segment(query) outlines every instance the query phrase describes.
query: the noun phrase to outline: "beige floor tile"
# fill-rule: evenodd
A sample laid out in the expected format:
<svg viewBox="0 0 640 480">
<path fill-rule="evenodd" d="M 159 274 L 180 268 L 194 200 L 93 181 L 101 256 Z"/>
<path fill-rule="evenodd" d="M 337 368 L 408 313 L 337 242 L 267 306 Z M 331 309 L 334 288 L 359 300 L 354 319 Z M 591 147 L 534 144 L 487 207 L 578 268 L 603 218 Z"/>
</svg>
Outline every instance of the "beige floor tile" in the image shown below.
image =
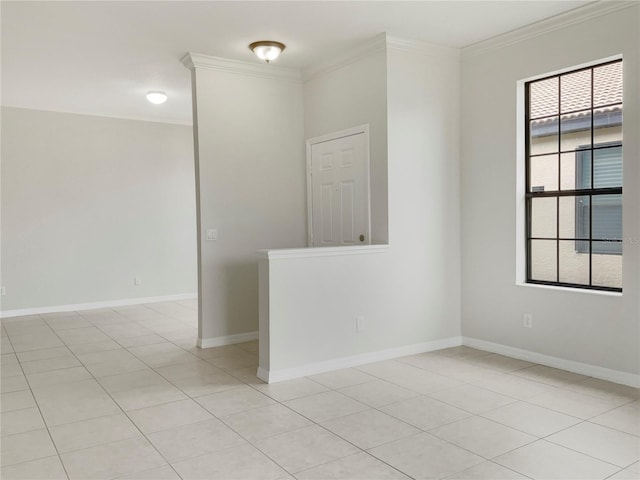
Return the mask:
<svg viewBox="0 0 640 480">
<path fill-rule="evenodd" d="M 369 409 L 366 405 L 335 391 L 329 391 L 289 401 L 285 404 L 302 415 L 316 422 L 319 422 L 347 415 Z"/>
<path fill-rule="evenodd" d="M 606 478 L 618 471 L 620 468 L 558 445 L 541 440 L 534 443 L 505 454 L 494 459 L 495 462 L 529 477 L 534 478 L 553 480 L 597 480 Z"/>
<path fill-rule="evenodd" d="M 270 384 L 256 385 L 255 388 L 266 395 L 276 400 L 281 402 L 298 398 L 322 392 L 330 390 L 325 386 L 320 384 L 306 378 L 299 378 L 297 379 Z"/>
<path fill-rule="evenodd" d="M 131 353 L 140 358 L 147 356 L 151 356 L 161 354 L 174 354 L 185 353 L 182 349 L 169 342 L 165 341 L 162 343 L 145 345 L 128 348 Z"/>
<path fill-rule="evenodd" d="M 60 357 L 66 357 L 70 352 L 69 348 L 64 346 L 62 347 L 57 347 L 39 350 L 23 352 L 18 353 L 17 355 L 20 362 L 28 362 L 32 361 L 50 359 Z"/>
<path fill-rule="evenodd" d="M 178 353 L 173 353 L 149 355 L 143 357 L 139 357 L 144 363 L 153 368 L 157 368 L 171 365 L 175 365 L 188 363 L 193 364 L 197 364 L 201 359 L 181 349 L 182 351 Z"/>
<path fill-rule="evenodd" d="M 171 381 L 174 385 L 191 397 L 197 397 L 225 391 L 244 386 L 244 383 L 234 377 L 224 373 L 219 374 L 190 376 L 190 377 Z"/>
<path fill-rule="evenodd" d="M 307 427 L 256 441 L 254 445 L 290 473 L 295 473 L 304 469 L 316 466 L 340 458 L 357 453 L 360 450 L 337 436 L 316 425 Z"/>
<path fill-rule="evenodd" d="M 382 379 L 390 379 L 390 378 L 406 374 L 414 374 L 421 369 L 404 363 L 397 360 L 388 360 L 386 361 L 378 362 L 355 367 L 357 370 Z"/>
<path fill-rule="evenodd" d="M 223 421 L 242 436 L 250 440 L 263 438 L 302 428 L 311 425 L 310 421 L 282 405 L 278 404 L 274 404 L 268 406 L 245 411 L 222 417 Z"/>
<path fill-rule="evenodd" d="M 172 463 L 208 454 L 226 448 L 235 447 L 246 444 L 245 440 L 219 420 L 213 419 L 207 421 L 181 426 L 149 434 L 148 438 L 168 462 Z"/>
<path fill-rule="evenodd" d="M 637 462 L 631 466 L 627 468 L 621 470 L 617 473 L 606 480 L 637 480 L 640 476 L 640 468 Z"/>
<path fill-rule="evenodd" d="M 181 480 L 179 476 L 171 466 L 162 467 L 144 471 L 145 472 L 138 472 L 131 474 L 117 477 L 117 480 Z"/>
<path fill-rule="evenodd" d="M 588 422 L 585 422 L 547 437 L 547 441 L 558 444 L 593 457 L 622 467 L 626 467 L 640 459 L 640 441 L 639 437 Z"/>
<path fill-rule="evenodd" d="M 524 402 L 518 402 L 484 413 L 482 416 L 529 434 L 539 437 L 545 437 L 551 434 L 581 422 L 581 419 L 567 415 L 551 410 Z"/>
<path fill-rule="evenodd" d="M 308 378 L 331 389 L 339 389 L 361 384 L 372 381 L 377 380 L 377 378 L 352 368 L 346 368 L 348 369 L 343 369 L 311 376 Z"/>
<path fill-rule="evenodd" d="M 100 363 L 87 365 L 86 368 L 96 377 L 101 377 L 121 374 L 135 371 L 148 369 L 148 366 L 137 358 L 123 358 L 123 359 Z"/>
<path fill-rule="evenodd" d="M 382 407 L 381 406 L 380 410 L 392 416 L 423 430 L 427 430 L 456 421 L 471 415 L 470 413 L 437 400 L 423 396 L 419 396 Z"/>
<path fill-rule="evenodd" d="M 105 351 L 113 350 L 117 350 L 122 348 L 122 346 L 112 340 L 106 340 L 106 341 L 83 344 L 69 345 L 68 349 L 76 354 L 95 353 Z"/>
<path fill-rule="evenodd" d="M 357 446 L 365 450 L 409 436 L 420 433 L 420 430 L 393 417 L 379 411 L 372 409 L 326 421 L 321 423 L 324 427 Z"/>
<path fill-rule="evenodd" d="M 132 422 L 122 413 L 51 427 L 50 432 L 56 446 L 60 453 L 65 453 L 73 451 L 140 436 L 141 434 Z"/>
<path fill-rule="evenodd" d="M 65 317 L 57 318 L 45 319 L 46 323 L 55 331 L 79 328 L 85 328 L 90 327 L 93 325 L 88 321 L 79 316 L 73 316 L 69 317 Z"/>
<path fill-rule="evenodd" d="M 566 414 L 584 419 L 588 419 L 606 412 L 622 405 L 624 402 L 620 400 L 600 398 L 566 389 L 559 389 L 551 393 L 544 394 L 530 398 L 527 402 Z"/>
<path fill-rule="evenodd" d="M 19 391 L 3 393 L 0 396 L 0 405 L 2 413 L 36 406 L 34 398 L 30 390 L 23 390 Z"/>
<path fill-rule="evenodd" d="M 285 476 L 286 472 L 257 449 L 250 445 L 245 445 L 240 447 L 227 449 L 173 464 L 173 466 L 182 478 L 184 480 L 224 479 L 229 480 L 275 480 Z"/>
<path fill-rule="evenodd" d="M 57 332 L 58 337 L 67 345 L 72 345 L 106 341 L 110 338 L 97 328 L 92 326 L 90 327 L 80 328 L 76 328 L 68 330 L 62 330 Z"/>
<path fill-rule="evenodd" d="M 637 401 L 632 403 L 622 406 L 590 419 L 590 422 L 625 432 L 633 435 L 640 436 L 640 405 Z"/>
<path fill-rule="evenodd" d="M 192 400 L 188 399 L 128 412 L 129 416 L 138 427 L 146 434 L 212 419 L 213 417 L 205 410 Z"/>
<path fill-rule="evenodd" d="M 67 355 L 53 358 L 22 362 L 21 367 L 26 375 L 34 373 L 46 372 L 80 366 L 81 365 L 74 355 L 69 352 Z"/>
<path fill-rule="evenodd" d="M 429 433 L 442 439 L 488 459 L 507 452 L 537 440 L 535 437 L 478 416 L 474 416 L 433 429 Z"/>
<path fill-rule="evenodd" d="M 70 480 L 106 479 L 147 470 L 167 464 L 145 438 L 133 438 L 63 454 L 61 458 Z"/>
<path fill-rule="evenodd" d="M 161 375 L 170 381 L 173 381 L 196 376 L 203 375 L 223 374 L 222 370 L 215 367 L 204 361 L 198 360 L 197 359 L 192 362 L 166 366 L 156 368 L 155 370 Z"/>
<path fill-rule="evenodd" d="M 44 387 L 69 383 L 73 383 L 81 381 L 88 380 L 93 378 L 89 371 L 84 367 L 78 366 L 53 371 L 27 374 L 27 378 L 31 387 L 35 389 Z"/>
<path fill-rule="evenodd" d="M 235 345 L 236 347 L 249 352 L 254 353 L 258 353 L 259 349 L 259 341 L 257 340 L 252 340 L 254 341 L 243 342 Z"/>
<path fill-rule="evenodd" d="M 133 322 L 131 323 L 120 323 L 112 325 L 102 325 L 98 328 L 110 337 L 116 340 L 135 337 L 152 334 L 152 332 L 144 327 Z"/>
<path fill-rule="evenodd" d="M 111 393 L 112 396 L 122 409 L 126 411 L 135 410 L 177 401 L 187 399 L 187 396 L 173 385 L 166 383 L 119 391 Z"/>
<path fill-rule="evenodd" d="M 17 434 L 45 428 L 44 422 L 38 408 L 33 407 L 3 413 L 0 425 L 2 436 Z"/>
<path fill-rule="evenodd" d="M 258 367 L 258 356 L 255 354 L 243 351 L 238 352 L 231 355 L 209 358 L 206 359 L 207 362 L 218 368 L 225 370 L 253 366 Z"/>
<path fill-rule="evenodd" d="M 427 394 L 461 385 L 461 382 L 452 378 L 440 375 L 424 370 L 420 370 L 412 373 L 398 375 L 388 379 L 388 381 L 421 394 Z"/>
<path fill-rule="evenodd" d="M 155 385 L 167 385 L 168 383 L 164 378 L 151 369 L 147 368 L 145 369 L 116 375 L 101 377 L 98 380 L 107 392 L 112 393 Z"/>
<path fill-rule="evenodd" d="M 535 366 L 515 371 L 511 373 L 511 374 L 556 387 L 562 387 L 588 379 L 589 377 L 582 375 L 542 365 L 535 365 Z"/>
<path fill-rule="evenodd" d="M 131 347 L 143 346 L 157 344 L 166 342 L 166 339 L 155 334 L 151 333 L 146 335 L 133 337 L 122 338 L 117 341 L 124 347 L 130 348 Z"/>
<path fill-rule="evenodd" d="M 2 378 L 0 382 L 0 393 L 7 393 L 25 390 L 29 388 L 26 379 L 24 375 L 17 375 L 9 377 Z"/>
<path fill-rule="evenodd" d="M 353 480 L 407 480 L 410 478 L 365 452 L 354 454 L 313 468 L 307 469 L 296 474 L 296 478 L 300 480 L 342 480 L 346 479 Z"/>
<path fill-rule="evenodd" d="M 515 402 L 515 399 L 478 387 L 471 385 L 463 385 L 461 386 L 428 394 L 428 396 L 470 412 L 478 414 Z"/>
<path fill-rule="evenodd" d="M 226 416 L 231 414 L 264 406 L 275 404 L 275 401 L 263 394 L 247 386 L 199 397 L 195 400 L 209 411 L 218 417 Z"/>
<path fill-rule="evenodd" d="M 5 353 L 9 353 L 14 352 L 13 346 L 12 345 L 8 337 L 7 336 L 3 336 L 0 340 L 0 352 Z"/>
<path fill-rule="evenodd" d="M 446 480 L 525 480 L 529 477 L 520 474 L 490 461 L 487 461 L 462 472 L 457 473 L 450 477 Z"/>
<path fill-rule="evenodd" d="M 0 366 L 0 376 L 2 379 L 9 378 L 13 376 L 18 376 L 24 374 L 20 364 L 16 361 L 15 363 L 11 363 L 4 360 Z M 5 356 L 10 356 L 15 357 L 12 353 Z"/>
<path fill-rule="evenodd" d="M 57 455 L 49 457 L 22 463 L 9 466 L 2 466 L 0 477 L 4 480 L 67 480 L 67 476 Z"/>
<path fill-rule="evenodd" d="M 375 380 L 339 389 L 339 392 L 367 405 L 374 407 L 380 407 L 410 398 L 416 397 L 420 394 L 414 391 L 389 382 L 384 380 Z"/>
<path fill-rule="evenodd" d="M 632 401 L 636 401 L 640 399 L 640 389 L 603 380 L 594 378 L 589 378 L 581 382 L 568 385 L 567 389 L 594 396 L 605 399 L 619 400 L 628 402 Z"/>
<path fill-rule="evenodd" d="M 433 354 L 462 359 L 475 359 L 492 354 L 489 352 L 462 345 L 438 350 L 431 353 L 435 353 Z"/>
<path fill-rule="evenodd" d="M 558 390 L 558 388 L 538 382 L 530 380 L 510 374 L 501 374 L 497 373 L 482 376 L 481 378 L 471 379 L 469 383 L 506 396 L 522 400 L 546 393 L 551 393 Z"/>
<path fill-rule="evenodd" d="M 467 469 L 484 461 L 484 459 L 458 447 L 447 443 L 428 434 L 425 433 L 409 437 L 372 449 L 370 453 L 386 463 L 415 479 L 421 479 L 442 478 Z"/>
<path fill-rule="evenodd" d="M 57 453 L 46 429 L 41 429 L 2 437 L 1 447 L 2 457 L 2 466 L 11 465 L 56 455 Z"/>
<path fill-rule="evenodd" d="M 135 356 L 125 349 L 121 348 L 119 349 L 113 349 L 95 352 L 81 353 L 76 354 L 78 358 L 84 365 L 100 364 L 98 363 L 113 362 L 123 360 L 135 359 Z"/>
<path fill-rule="evenodd" d="M 474 359 L 473 364 L 479 366 L 502 372 L 510 372 L 534 366 L 534 364 L 529 362 L 497 354 L 489 354 L 491 355 L 481 356 Z"/>
</svg>

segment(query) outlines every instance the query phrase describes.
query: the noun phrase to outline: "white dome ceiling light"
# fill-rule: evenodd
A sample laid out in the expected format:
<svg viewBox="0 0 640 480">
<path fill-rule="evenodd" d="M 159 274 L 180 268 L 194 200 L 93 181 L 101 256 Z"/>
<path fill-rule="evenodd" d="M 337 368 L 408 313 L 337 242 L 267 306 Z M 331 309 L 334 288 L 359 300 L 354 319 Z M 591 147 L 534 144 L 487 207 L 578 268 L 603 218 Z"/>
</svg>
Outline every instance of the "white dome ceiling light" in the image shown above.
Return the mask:
<svg viewBox="0 0 640 480">
<path fill-rule="evenodd" d="M 269 63 L 274 60 L 277 59 L 280 54 L 286 47 L 283 43 L 275 41 L 258 41 L 250 44 L 249 47 L 256 55 L 259 58 L 267 63 Z"/>
<path fill-rule="evenodd" d="M 146 95 L 147 100 L 152 103 L 157 105 L 165 103 L 168 97 L 167 96 L 164 92 L 160 91 L 149 91 Z"/>
</svg>

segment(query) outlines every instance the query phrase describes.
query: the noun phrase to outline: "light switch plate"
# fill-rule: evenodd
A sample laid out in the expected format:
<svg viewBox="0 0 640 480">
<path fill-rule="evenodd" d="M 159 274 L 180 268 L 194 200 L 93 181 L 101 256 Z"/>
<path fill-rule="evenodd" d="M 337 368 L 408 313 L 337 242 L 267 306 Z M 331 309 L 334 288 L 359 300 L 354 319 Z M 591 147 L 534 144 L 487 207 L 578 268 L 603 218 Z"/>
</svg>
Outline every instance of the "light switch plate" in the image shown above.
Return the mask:
<svg viewBox="0 0 640 480">
<path fill-rule="evenodd" d="M 209 241 L 216 241 L 218 237 L 218 233 L 216 229 L 207 229 L 206 232 L 206 240 Z"/>
</svg>

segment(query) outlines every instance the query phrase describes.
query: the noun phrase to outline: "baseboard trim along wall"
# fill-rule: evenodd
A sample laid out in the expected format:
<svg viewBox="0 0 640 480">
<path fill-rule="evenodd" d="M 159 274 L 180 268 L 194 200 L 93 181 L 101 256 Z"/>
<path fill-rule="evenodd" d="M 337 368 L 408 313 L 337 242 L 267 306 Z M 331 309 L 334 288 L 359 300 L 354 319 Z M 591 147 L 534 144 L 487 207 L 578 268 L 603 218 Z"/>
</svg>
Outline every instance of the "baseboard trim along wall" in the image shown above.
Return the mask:
<svg viewBox="0 0 640 480">
<path fill-rule="evenodd" d="M 104 301 L 79 304 L 51 306 L 22 309 L 10 310 L 0 312 L 0 318 L 6 318 L 30 315 L 65 312 L 127 306 L 152 303 L 187 300 L 198 298 L 196 293 L 187 293 L 185 294 L 179 294 L 163 296 L 144 297 Z"/>
<path fill-rule="evenodd" d="M 640 387 L 640 375 L 630 373 L 606 368 L 547 355 L 534 352 L 518 348 L 490 342 L 469 337 L 462 337 L 462 344 L 466 346 L 523 360 L 588 376 L 634 387 Z"/>
<path fill-rule="evenodd" d="M 276 370 L 266 370 L 259 366 L 257 374 L 258 378 L 268 383 L 273 383 L 336 370 L 353 367 L 365 364 L 392 359 L 404 356 L 427 352 L 461 345 L 461 337 L 457 336 L 423 343 L 409 345 L 397 348 L 383 350 L 330 360 L 306 364 L 295 367 Z"/>
<path fill-rule="evenodd" d="M 229 345 L 251 341 L 258 339 L 258 331 L 257 331 L 218 337 L 204 338 L 197 338 L 197 346 L 200 348 L 209 348 Z"/>
</svg>

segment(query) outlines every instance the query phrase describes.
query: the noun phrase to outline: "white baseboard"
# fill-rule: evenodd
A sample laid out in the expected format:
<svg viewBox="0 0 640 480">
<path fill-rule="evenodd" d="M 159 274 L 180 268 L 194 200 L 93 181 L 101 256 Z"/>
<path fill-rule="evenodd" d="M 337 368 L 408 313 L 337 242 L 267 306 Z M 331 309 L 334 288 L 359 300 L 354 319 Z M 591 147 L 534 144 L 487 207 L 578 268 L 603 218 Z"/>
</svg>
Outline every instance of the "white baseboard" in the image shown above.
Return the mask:
<svg viewBox="0 0 640 480">
<path fill-rule="evenodd" d="M 462 337 L 462 343 L 463 345 L 519 359 L 576 373 L 638 388 L 640 385 L 640 375 L 606 368 L 556 357 L 495 343 L 469 337 Z"/>
<path fill-rule="evenodd" d="M 197 293 L 188 293 L 184 294 L 179 294 L 163 296 L 144 297 L 104 301 L 79 304 L 51 306 L 12 310 L 8 310 L 0 312 L 0 318 L 6 318 L 30 315 L 86 310 L 106 308 L 136 305 L 143 304 L 187 300 L 197 298 Z"/>
<path fill-rule="evenodd" d="M 461 345 L 461 337 L 452 337 L 444 339 L 438 340 L 378 351 L 324 361 L 306 364 L 295 367 L 276 370 L 267 370 L 260 367 L 257 373 L 258 378 L 268 383 L 273 383 L 336 370 L 353 367 L 361 365 L 400 357 L 415 354 Z"/>
<path fill-rule="evenodd" d="M 198 338 L 197 345 L 200 348 L 209 348 L 229 345 L 251 341 L 258 339 L 258 331 L 243 333 L 219 337 L 203 338 Z"/>
</svg>

